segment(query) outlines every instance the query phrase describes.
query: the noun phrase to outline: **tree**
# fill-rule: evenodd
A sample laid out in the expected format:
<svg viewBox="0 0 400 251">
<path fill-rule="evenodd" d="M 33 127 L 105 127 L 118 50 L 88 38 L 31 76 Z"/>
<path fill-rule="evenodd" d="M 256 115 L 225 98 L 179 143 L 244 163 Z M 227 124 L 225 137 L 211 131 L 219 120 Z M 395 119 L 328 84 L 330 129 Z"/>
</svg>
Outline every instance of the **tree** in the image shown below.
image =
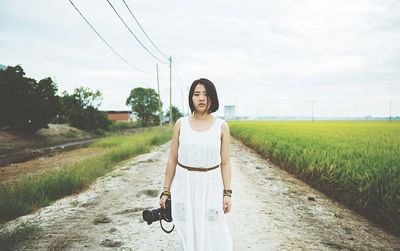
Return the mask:
<svg viewBox="0 0 400 251">
<path fill-rule="evenodd" d="M 58 111 L 59 107 L 58 97 L 56 96 L 57 86 L 50 78 L 41 79 L 38 83 L 35 79 L 27 78 L 21 66 L 18 65 L 14 67 L 8 67 L 4 70 L 0 70 L 0 128 L 8 128 L 29 131 L 35 131 L 41 128 L 45 128 L 50 121 L 55 117 Z"/>
<path fill-rule="evenodd" d="M 33 118 L 31 122 L 33 128 L 40 128 L 47 127 L 47 124 L 51 121 L 56 117 L 60 110 L 60 106 L 59 97 L 55 95 L 57 91 L 57 87 L 50 77 L 38 81 L 38 83 L 34 85 L 33 90 L 34 96 L 33 94 L 34 99 L 30 101 L 33 108 L 35 108 L 31 114 Z"/>
<path fill-rule="evenodd" d="M 73 95 L 77 98 L 79 105 L 85 109 L 91 106 L 92 107 L 97 108 L 101 105 L 102 96 L 101 92 L 99 90 L 93 91 L 90 88 L 86 87 L 79 87 L 74 90 L 74 94 Z"/>
<path fill-rule="evenodd" d="M 101 96 L 102 96 L 101 92 L 97 90 L 93 92 L 90 88 L 84 87 L 80 87 L 75 89 L 73 94 L 69 95 L 67 92 L 63 92 L 63 95 L 60 99 L 61 107 L 61 111 L 59 115 L 58 122 L 67 122 L 71 125 L 78 128 L 85 130 L 91 130 L 100 128 L 103 129 L 107 129 L 112 124 L 107 118 L 105 113 L 98 110 L 97 108 L 100 104 Z"/>
<path fill-rule="evenodd" d="M 151 124 L 155 124 L 159 122 L 158 109 L 158 102 L 159 96 L 154 89 L 150 88 L 144 88 L 140 87 L 138 88 L 132 89 L 130 94 L 126 101 L 126 105 L 131 106 L 132 108 L 132 112 L 137 116 L 144 126 L 148 126 Z M 162 107 L 162 102 L 161 105 Z"/>
<path fill-rule="evenodd" d="M 183 115 L 180 111 L 176 106 L 172 106 L 172 116 L 174 124 L 180 117 L 183 117 Z M 165 116 L 168 121 L 169 121 L 170 113 L 169 115 L 169 111 L 168 109 L 165 113 Z"/>
</svg>

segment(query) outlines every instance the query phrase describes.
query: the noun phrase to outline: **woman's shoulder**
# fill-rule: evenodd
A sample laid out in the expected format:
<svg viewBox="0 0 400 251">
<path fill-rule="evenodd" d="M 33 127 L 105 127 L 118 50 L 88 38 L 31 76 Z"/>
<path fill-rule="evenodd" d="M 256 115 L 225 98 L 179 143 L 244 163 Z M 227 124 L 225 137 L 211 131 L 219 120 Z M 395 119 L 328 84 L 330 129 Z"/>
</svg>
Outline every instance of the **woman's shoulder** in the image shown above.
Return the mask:
<svg viewBox="0 0 400 251">
<path fill-rule="evenodd" d="M 220 124 L 220 126 L 222 130 L 222 132 L 229 132 L 229 126 L 227 122 L 222 118 L 217 118 Z"/>
<path fill-rule="evenodd" d="M 182 122 L 182 119 L 184 118 L 180 117 L 182 118 L 178 118 L 175 123 L 176 126 L 180 126 Z"/>
<path fill-rule="evenodd" d="M 216 120 L 223 126 L 228 126 L 226 120 L 222 118 L 218 117 L 216 117 Z"/>
<path fill-rule="evenodd" d="M 186 115 L 185 117 L 181 117 L 176 120 L 175 124 L 175 128 L 180 129 L 183 122 L 184 120 L 185 122 L 188 118 Z"/>
<path fill-rule="evenodd" d="M 181 122 L 188 119 L 188 116 L 183 116 L 185 117 L 181 117 L 177 119 L 176 123 L 183 123 Z"/>
</svg>

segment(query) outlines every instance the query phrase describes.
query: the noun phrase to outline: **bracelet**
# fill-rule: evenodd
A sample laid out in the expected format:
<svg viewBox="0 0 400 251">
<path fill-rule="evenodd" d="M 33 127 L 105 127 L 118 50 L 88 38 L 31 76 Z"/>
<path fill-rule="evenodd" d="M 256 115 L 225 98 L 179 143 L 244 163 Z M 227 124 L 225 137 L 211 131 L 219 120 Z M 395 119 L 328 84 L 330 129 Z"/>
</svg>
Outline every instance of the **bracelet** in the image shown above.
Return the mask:
<svg viewBox="0 0 400 251">
<path fill-rule="evenodd" d="M 172 197 L 171 196 L 171 192 L 169 191 L 163 191 L 160 196 L 160 198 L 164 196 Z"/>
<path fill-rule="evenodd" d="M 224 188 L 223 193 L 224 198 L 225 196 L 232 197 L 232 190 L 230 189 L 225 189 Z"/>
<path fill-rule="evenodd" d="M 232 190 L 230 189 L 225 189 L 224 188 L 223 193 L 227 193 L 232 194 Z"/>
</svg>

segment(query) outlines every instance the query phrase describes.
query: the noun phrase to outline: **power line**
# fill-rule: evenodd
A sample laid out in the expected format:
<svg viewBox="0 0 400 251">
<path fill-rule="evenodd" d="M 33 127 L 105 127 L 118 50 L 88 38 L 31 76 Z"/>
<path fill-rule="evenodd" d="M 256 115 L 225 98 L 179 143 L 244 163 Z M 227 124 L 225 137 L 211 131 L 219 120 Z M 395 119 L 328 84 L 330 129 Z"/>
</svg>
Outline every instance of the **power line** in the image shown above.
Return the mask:
<svg viewBox="0 0 400 251">
<path fill-rule="evenodd" d="M 185 84 L 184 83 L 181 79 L 176 68 L 175 64 L 173 64 L 173 67 L 175 71 L 174 72 L 176 75 L 179 81 L 177 82 L 180 82 L 187 90 L 188 88 L 189 87 Z"/>
<path fill-rule="evenodd" d="M 173 70 L 173 74 L 172 75 L 178 86 L 181 91 L 182 92 L 186 92 L 186 89 L 182 86 L 180 82 L 177 78 L 174 71 Z"/>
<path fill-rule="evenodd" d="M 181 109 L 182 113 L 186 113 L 184 111 L 184 97 L 186 93 L 187 91 L 188 93 L 188 89 L 187 85 L 183 84 L 181 80 L 180 79 L 175 67 L 173 63 L 173 66 L 174 70 L 172 75 L 177 83 L 179 88 L 181 91 L 181 97 L 182 107 Z M 185 88 L 186 86 L 186 90 Z M 178 79 L 179 78 L 179 81 Z"/>
<path fill-rule="evenodd" d="M 106 0 L 109 4 L 116 14 L 118 16 L 125 26 L 134 37 L 137 42 L 155 59 L 160 62 L 165 64 L 169 64 L 167 62 L 162 60 L 157 57 L 147 49 L 144 45 L 137 37 L 128 26 L 116 10 L 109 0 Z"/>
<path fill-rule="evenodd" d="M 113 49 L 111 45 L 102 37 L 90 23 L 79 10 L 74 4 L 71 0 L 68 1 L 71 3 L 71 4 L 80 15 L 90 27 L 97 35 L 107 46 L 110 49 L 122 60 L 127 64 L 133 68 L 134 69 L 141 72 L 146 72 L 142 70 L 133 65 L 124 58 L 117 52 Z"/>
<path fill-rule="evenodd" d="M 172 71 L 173 74 L 172 75 L 176 82 L 177 82 L 178 86 L 180 89 L 182 94 L 187 92 L 189 88 L 186 84 L 183 83 L 176 69 L 175 64 L 172 64 L 172 66 L 174 70 L 175 71 Z"/>
<path fill-rule="evenodd" d="M 168 59 L 168 55 L 167 57 L 155 44 L 150 38 L 145 31 L 131 10 L 127 4 L 125 0 L 123 0 L 124 3 L 127 8 L 137 24 L 140 28 L 151 43 L 158 51 L 161 54 L 167 59 Z"/>
</svg>

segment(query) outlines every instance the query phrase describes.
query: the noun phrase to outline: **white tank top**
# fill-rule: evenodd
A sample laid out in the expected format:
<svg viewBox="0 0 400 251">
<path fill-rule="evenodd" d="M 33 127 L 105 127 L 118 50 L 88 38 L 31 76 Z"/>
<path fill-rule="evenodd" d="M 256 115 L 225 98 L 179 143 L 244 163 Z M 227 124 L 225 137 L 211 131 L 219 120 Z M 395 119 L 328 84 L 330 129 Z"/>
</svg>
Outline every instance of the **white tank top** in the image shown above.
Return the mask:
<svg viewBox="0 0 400 251">
<path fill-rule="evenodd" d="M 221 146 L 221 129 L 223 121 L 222 119 L 216 118 L 216 121 L 214 123 L 208 130 L 199 132 L 194 130 L 190 127 L 189 121 L 189 117 L 184 117 L 180 119 L 181 125 L 179 138 L 178 157 L 178 162 L 182 164 L 190 167 L 203 168 L 207 168 L 215 166 L 221 163 L 221 156 L 220 152 Z"/>
</svg>

